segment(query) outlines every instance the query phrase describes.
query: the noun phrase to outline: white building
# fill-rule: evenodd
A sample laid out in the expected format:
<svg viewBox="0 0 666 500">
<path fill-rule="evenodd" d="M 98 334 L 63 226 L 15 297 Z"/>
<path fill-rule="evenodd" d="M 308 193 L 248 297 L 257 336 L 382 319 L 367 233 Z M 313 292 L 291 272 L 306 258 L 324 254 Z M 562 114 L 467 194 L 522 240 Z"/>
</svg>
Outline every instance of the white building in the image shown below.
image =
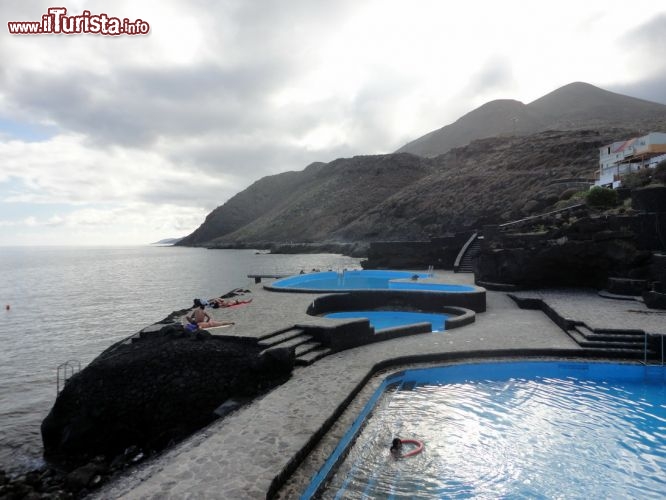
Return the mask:
<svg viewBox="0 0 666 500">
<path fill-rule="evenodd" d="M 647 135 L 613 143 L 600 148 L 599 169 L 596 173 L 595 185 L 615 188 L 621 186 L 622 175 L 645 168 L 654 168 L 657 164 L 666 159 L 666 133 L 654 132 Z"/>
</svg>

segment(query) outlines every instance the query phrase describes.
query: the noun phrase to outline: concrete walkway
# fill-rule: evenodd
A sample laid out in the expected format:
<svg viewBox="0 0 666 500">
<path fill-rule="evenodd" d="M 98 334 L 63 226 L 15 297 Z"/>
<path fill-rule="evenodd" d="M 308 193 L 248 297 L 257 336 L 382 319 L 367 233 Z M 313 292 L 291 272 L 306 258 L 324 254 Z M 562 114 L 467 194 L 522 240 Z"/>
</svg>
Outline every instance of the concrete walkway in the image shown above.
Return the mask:
<svg viewBox="0 0 666 500">
<path fill-rule="evenodd" d="M 97 498 L 159 499 L 204 498 L 254 499 L 265 498 L 275 480 L 297 463 L 301 466 L 279 493 L 280 498 L 296 498 L 311 476 L 323 463 L 351 419 L 367 400 L 380 377 L 375 377 L 365 384 L 376 365 L 391 360 L 403 365 L 410 361 L 410 356 L 431 356 L 482 351 L 527 350 L 567 350 L 574 355 L 582 349 L 540 311 L 522 310 L 503 292 L 487 292 L 487 312 L 477 315 L 475 324 L 444 332 L 418 335 L 355 348 L 326 357 L 310 366 L 296 369 L 289 381 L 267 394 L 196 434 L 156 459 L 141 466 L 126 476 L 108 485 L 96 494 Z M 257 284 L 251 289 L 254 300 L 250 306 L 214 311 L 214 318 L 236 321 L 235 327 L 224 329 L 224 334 L 258 335 L 308 319 L 303 312 L 315 295 L 267 292 Z M 571 299 L 571 315 L 588 314 L 590 309 L 605 308 L 610 311 L 635 307 L 607 299 L 599 304 L 596 295 L 586 294 Z M 349 396 L 359 390 L 358 395 L 349 408 L 302 464 L 303 450 L 310 448 L 308 444 L 334 417 L 339 416 L 349 402 Z M 455 283 L 472 283 L 473 276 L 468 274 L 439 273 L 438 278 Z M 649 314 L 635 314 L 629 322 L 648 318 Z M 565 302 L 568 296 L 565 292 L 561 299 Z"/>
<path fill-rule="evenodd" d="M 641 300 L 620 300 L 601 297 L 595 290 L 573 289 L 571 290 L 538 290 L 512 293 L 517 297 L 526 298 L 539 298 L 545 302 L 562 317 L 583 322 L 591 329 L 610 330 L 626 330 L 637 329 L 653 333 L 666 333 L 666 311 L 650 310 Z"/>
</svg>

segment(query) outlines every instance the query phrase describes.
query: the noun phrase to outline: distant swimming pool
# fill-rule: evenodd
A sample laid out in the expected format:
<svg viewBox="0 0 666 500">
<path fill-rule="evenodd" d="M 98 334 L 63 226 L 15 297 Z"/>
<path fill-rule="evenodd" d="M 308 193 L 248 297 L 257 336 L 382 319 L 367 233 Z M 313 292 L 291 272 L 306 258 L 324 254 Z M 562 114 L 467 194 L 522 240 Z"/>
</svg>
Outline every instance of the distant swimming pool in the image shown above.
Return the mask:
<svg viewBox="0 0 666 500">
<path fill-rule="evenodd" d="M 378 330 L 419 323 L 427 322 L 432 324 L 432 331 L 445 331 L 445 322 L 449 315 L 441 314 L 399 311 L 369 311 L 351 311 L 337 312 L 326 314 L 325 317 L 330 318 L 342 319 L 355 318 L 367 318 L 370 322 L 371 326 Z"/>
<path fill-rule="evenodd" d="M 425 282 L 419 281 L 431 277 L 426 273 L 416 273 L 404 271 L 378 270 L 354 270 L 356 271 L 332 272 L 334 271 L 303 274 L 277 280 L 271 284 L 269 288 L 302 290 L 307 291 L 329 292 L 371 289 L 422 290 L 432 290 L 450 292 L 474 292 L 475 287 L 464 285 Z"/>
<path fill-rule="evenodd" d="M 373 498 L 662 498 L 666 487 L 666 374 L 665 368 L 625 364 L 552 361 L 548 362 L 502 362 L 453 365 L 400 372 L 385 379 L 301 497 L 360 499 Z M 426 444 L 423 452 L 411 458 L 393 459 L 388 452 L 392 437 L 422 440 Z"/>
</svg>

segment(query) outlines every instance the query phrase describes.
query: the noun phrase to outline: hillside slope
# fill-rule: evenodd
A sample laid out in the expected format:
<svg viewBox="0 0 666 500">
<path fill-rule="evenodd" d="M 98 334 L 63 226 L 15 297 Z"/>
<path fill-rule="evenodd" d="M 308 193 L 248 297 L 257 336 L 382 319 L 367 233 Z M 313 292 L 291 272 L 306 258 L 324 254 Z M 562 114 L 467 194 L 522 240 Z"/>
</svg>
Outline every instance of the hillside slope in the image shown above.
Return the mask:
<svg viewBox="0 0 666 500">
<path fill-rule="evenodd" d="M 528 136 L 481 139 L 433 159 L 434 172 L 398 192 L 360 217 L 336 235 L 342 240 L 387 239 L 403 240 L 420 239 L 468 229 L 479 228 L 486 224 L 502 223 L 551 210 L 567 191 L 584 188 L 584 183 L 575 183 L 576 179 L 583 180 L 591 177 L 598 163 L 598 148 L 618 137 L 631 136 L 634 132 L 630 130 L 609 129 L 601 131 L 548 131 Z"/>
<path fill-rule="evenodd" d="M 314 175 L 305 175 L 298 181 L 298 189 L 283 193 L 280 203 L 251 222 L 233 232 L 219 236 L 210 242 L 215 246 L 235 242 L 315 242 L 331 240 L 331 236 L 394 193 L 432 172 L 427 160 L 413 155 L 403 154 L 364 156 L 336 160 L 318 169 Z M 249 193 L 244 192 L 238 194 L 233 207 L 228 203 L 218 209 L 218 216 L 222 217 Z"/>
<path fill-rule="evenodd" d="M 226 203 L 212 211 L 198 229 L 177 243 L 178 246 L 202 246 L 219 237 L 233 232 L 241 228 L 267 213 L 275 210 L 299 190 L 303 184 L 316 174 L 325 164 L 318 162 L 312 164 L 300 172 L 287 172 L 262 178 L 230 199 Z"/>
</svg>

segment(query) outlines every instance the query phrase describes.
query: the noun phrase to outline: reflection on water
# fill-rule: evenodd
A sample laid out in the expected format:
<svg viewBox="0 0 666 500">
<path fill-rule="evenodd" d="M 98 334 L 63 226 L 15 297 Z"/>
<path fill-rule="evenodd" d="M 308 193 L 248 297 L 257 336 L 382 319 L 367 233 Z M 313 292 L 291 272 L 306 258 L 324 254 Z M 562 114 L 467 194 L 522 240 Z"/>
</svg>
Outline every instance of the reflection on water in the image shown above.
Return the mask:
<svg viewBox="0 0 666 500">
<path fill-rule="evenodd" d="M 663 498 L 666 481 L 666 392 L 663 375 L 656 383 L 612 383 L 572 378 L 549 378 L 469 381 L 444 385 L 419 385 L 411 390 L 389 390 L 382 396 L 344 462 L 336 472 L 322 497 L 352 499 L 371 498 Z M 421 439 L 425 444 L 424 452 L 413 457 L 395 460 L 389 452 L 392 437 Z"/>
</svg>

